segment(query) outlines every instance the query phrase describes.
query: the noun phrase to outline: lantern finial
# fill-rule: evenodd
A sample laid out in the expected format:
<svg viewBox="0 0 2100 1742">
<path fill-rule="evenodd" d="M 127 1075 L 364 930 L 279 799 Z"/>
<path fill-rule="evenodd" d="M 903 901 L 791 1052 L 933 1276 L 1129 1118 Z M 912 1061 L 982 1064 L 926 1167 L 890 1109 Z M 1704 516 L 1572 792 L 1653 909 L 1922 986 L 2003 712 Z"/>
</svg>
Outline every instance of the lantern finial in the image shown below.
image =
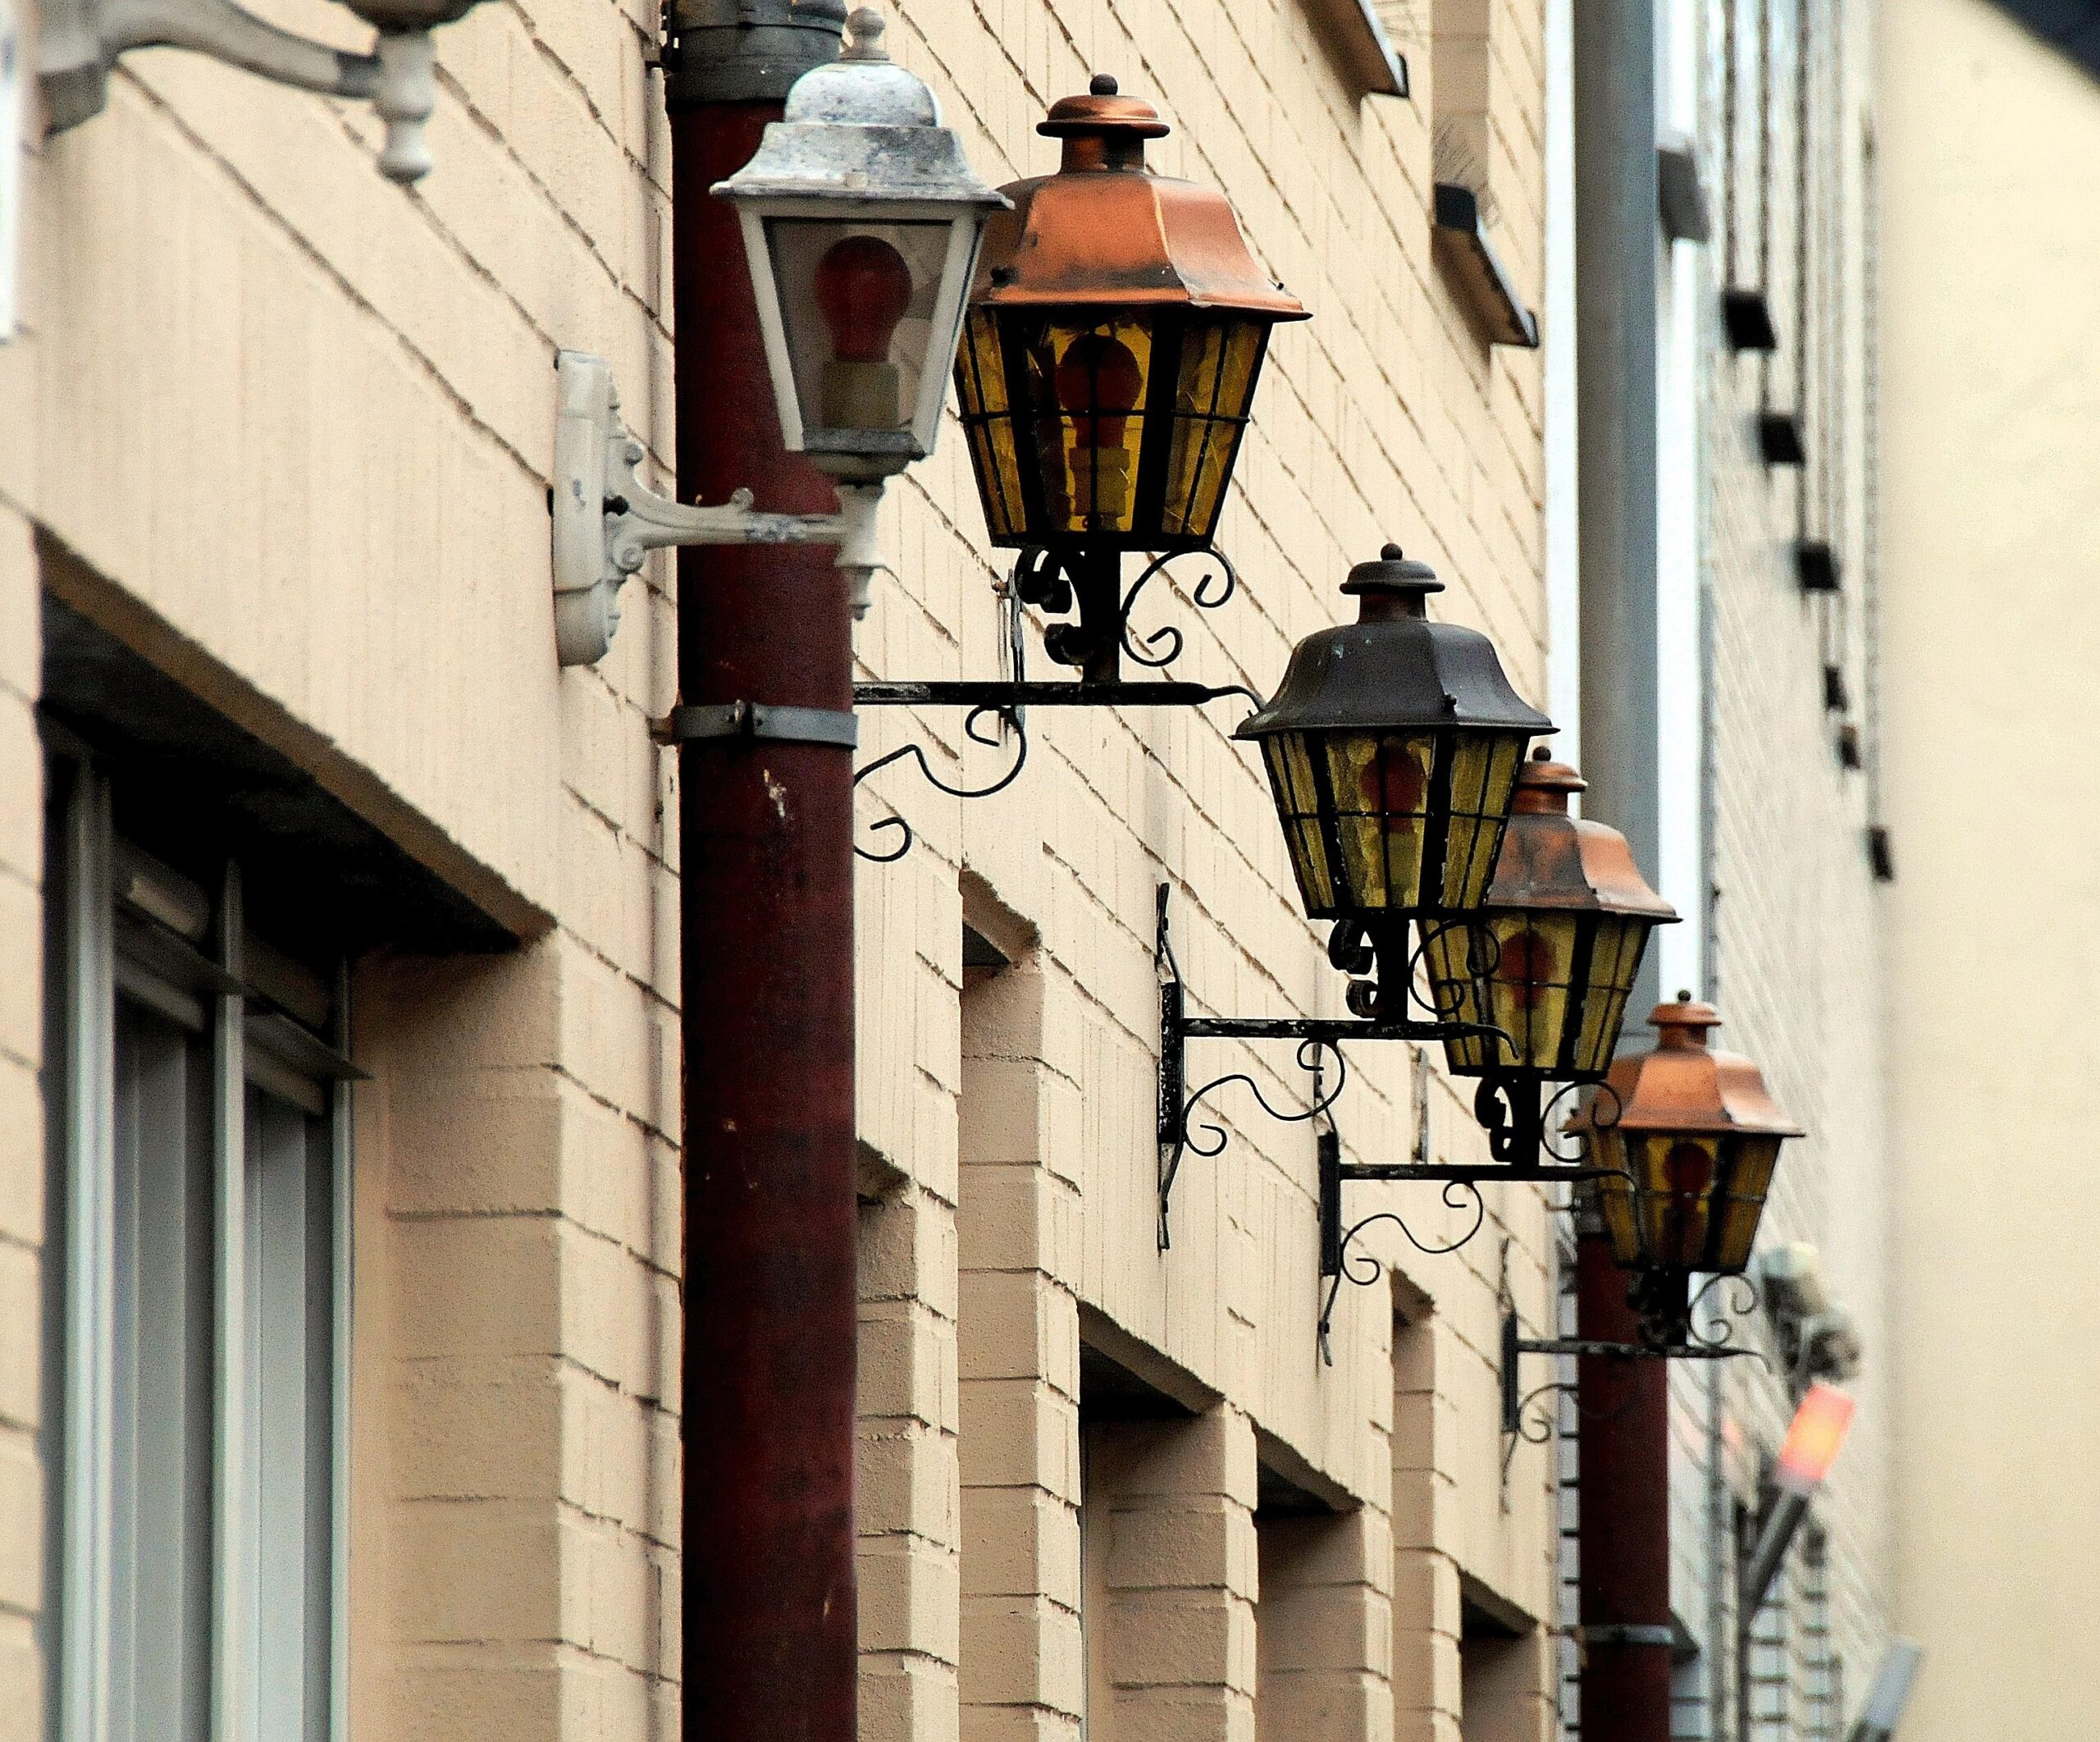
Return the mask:
<svg viewBox="0 0 2100 1742">
<path fill-rule="evenodd" d="M 887 27 L 882 15 L 871 7 L 860 7 L 849 16 L 847 26 L 851 42 L 839 57 L 843 61 L 856 62 L 887 62 L 890 58 L 882 40 Z"/>
</svg>

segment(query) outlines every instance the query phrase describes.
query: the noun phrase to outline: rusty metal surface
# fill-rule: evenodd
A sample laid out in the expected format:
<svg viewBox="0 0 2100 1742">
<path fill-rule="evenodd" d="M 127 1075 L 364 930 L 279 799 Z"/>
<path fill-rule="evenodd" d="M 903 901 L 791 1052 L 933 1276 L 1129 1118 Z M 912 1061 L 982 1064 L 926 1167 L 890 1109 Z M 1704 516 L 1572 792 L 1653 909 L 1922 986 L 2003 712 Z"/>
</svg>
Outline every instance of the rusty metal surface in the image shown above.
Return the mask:
<svg viewBox="0 0 2100 1742">
<path fill-rule="evenodd" d="M 1705 1036 L 1722 1019 L 1711 1004 L 1684 998 L 1655 1007 L 1649 1019 L 1659 1037 L 1653 1050 L 1621 1056 L 1605 1081 L 1617 1104 L 1617 1118 L 1609 1122 L 1624 1133 L 1682 1131 L 1691 1134 L 1719 1132 L 1792 1138 L 1804 1133 L 1773 1101 L 1757 1064 L 1742 1055 L 1709 1048 Z M 1586 1111 L 1570 1128 L 1588 1129 L 1589 1114 Z"/>
<path fill-rule="evenodd" d="M 1539 746 L 1519 771 L 1512 812 L 1484 909 L 1553 909 L 1648 917 L 1657 923 L 1674 923 L 1680 916 L 1646 882 L 1623 834 L 1605 825 L 1569 816 L 1569 799 L 1587 784 L 1571 766 L 1550 760 L 1545 747 Z"/>
<path fill-rule="evenodd" d="M 857 1654 L 852 1493 L 856 1301 L 850 752 L 840 745 L 728 738 L 683 745 L 680 780 L 686 1206 L 682 1735 L 696 1742 L 761 1736 L 771 1742 L 854 1742 Z M 765 510 L 835 513 L 832 484 L 806 460 L 783 450 L 748 274 L 723 266 L 741 257 L 735 213 L 708 190 L 750 158 L 777 103 L 683 109 L 672 116 L 680 498 L 714 501 L 751 486 Z M 777 546 L 682 551 L 678 632 L 680 701 L 697 706 L 740 701 L 843 713 L 852 707 L 847 588 L 827 549 Z"/>
<path fill-rule="evenodd" d="M 1060 99 L 1037 130 L 1063 141 L 1062 161 L 1057 173 L 1016 182 L 1001 190 L 1014 203 L 1011 213 L 995 213 L 988 225 L 971 303 L 996 306 L 1179 304 L 1213 310 L 1235 310 L 1276 321 L 1306 319 L 1309 311 L 1263 272 L 1248 248 L 1230 203 L 1217 190 L 1152 172 L 1144 166 L 1144 142 L 1171 130 L 1150 103 L 1116 94 L 1113 80 L 1098 78 L 1092 94 Z"/>
</svg>

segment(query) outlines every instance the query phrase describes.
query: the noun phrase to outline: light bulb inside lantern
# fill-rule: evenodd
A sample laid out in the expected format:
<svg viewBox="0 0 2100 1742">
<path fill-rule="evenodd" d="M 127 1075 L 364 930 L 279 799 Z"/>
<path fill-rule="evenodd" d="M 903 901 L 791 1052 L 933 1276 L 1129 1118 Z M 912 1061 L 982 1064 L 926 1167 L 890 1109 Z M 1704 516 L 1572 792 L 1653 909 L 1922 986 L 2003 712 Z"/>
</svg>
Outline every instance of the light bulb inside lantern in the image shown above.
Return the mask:
<svg viewBox="0 0 2100 1742">
<path fill-rule="evenodd" d="M 1077 337 L 1066 349 L 1055 373 L 1055 388 L 1060 408 L 1072 418 L 1074 446 L 1071 454 L 1075 497 L 1083 511 L 1097 518 L 1120 521 L 1129 513 L 1130 457 L 1125 446 L 1127 418 L 1135 409 L 1143 391 L 1144 375 L 1134 354 L 1121 341 L 1106 335 L 1091 332 Z"/>
<path fill-rule="evenodd" d="M 914 287 L 910 267 L 897 249 L 875 235 L 848 236 L 833 244 L 816 263 L 812 287 L 815 301 L 831 336 L 833 354 L 824 365 L 822 389 L 823 421 L 833 428 L 895 429 L 902 423 L 898 369 L 888 357 L 897 327 L 908 310 Z"/>
</svg>

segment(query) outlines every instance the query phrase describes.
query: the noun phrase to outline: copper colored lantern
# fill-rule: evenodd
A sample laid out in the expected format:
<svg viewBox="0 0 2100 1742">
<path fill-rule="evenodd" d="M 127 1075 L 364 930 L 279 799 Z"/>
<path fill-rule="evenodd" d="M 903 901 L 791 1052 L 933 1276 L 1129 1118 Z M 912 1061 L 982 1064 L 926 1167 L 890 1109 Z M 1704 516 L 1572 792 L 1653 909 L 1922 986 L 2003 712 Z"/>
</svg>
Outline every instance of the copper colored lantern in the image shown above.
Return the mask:
<svg viewBox="0 0 2100 1742">
<path fill-rule="evenodd" d="M 1088 95 L 1059 100 L 1037 130 L 1064 144 L 1059 171 L 1002 189 L 1014 207 L 988 223 L 956 372 L 961 412 L 992 542 L 1003 546 L 1124 551 L 1208 548 L 1231 473 L 1273 324 L 1307 316 L 1307 310 L 1261 272 L 1222 194 L 1147 169 L 1144 143 L 1171 130 L 1148 103 L 1118 95 L 1113 78 L 1096 76 Z"/>
<path fill-rule="evenodd" d="M 1746 1057 L 1710 1049 L 1706 1036 L 1720 1021 L 1714 1008 L 1681 992 L 1678 1001 L 1657 1006 L 1649 1018 L 1659 1036 L 1653 1050 L 1618 1058 L 1596 1096 L 1570 1127 L 1587 1136 L 1592 1165 L 1608 1171 L 1595 1182 L 1596 1199 L 1616 1264 L 1635 1273 L 1634 1301 L 1660 1335 L 1682 1334 L 1691 1273 L 1736 1274 L 1746 1269 L 1783 1142 L 1803 1134 L 1772 1100 L 1757 1065 Z"/>
<path fill-rule="evenodd" d="M 1492 643 L 1477 631 L 1427 619 L 1426 598 L 1442 588 L 1431 569 L 1389 544 L 1378 560 L 1356 565 L 1341 589 L 1359 599 L 1359 620 L 1317 632 L 1297 645 L 1276 695 L 1235 734 L 1261 745 L 1297 883 L 1308 917 L 1339 921 L 1331 954 L 1339 966 L 1362 965 L 1359 948 L 1367 942 L 1383 967 L 1383 990 L 1368 1006 L 1352 987 L 1352 1007 L 1363 1015 L 1398 1013 L 1408 921 L 1473 911 L 1486 894 L 1527 742 L 1554 726 L 1510 688 Z"/>
<path fill-rule="evenodd" d="M 1541 744 L 1518 775 L 1511 816 L 1485 899 L 1474 921 L 1432 928 L 1424 953 L 1438 1018 L 1469 1026 L 1445 1043 L 1453 1074 L 1540 1082 L 1592 1082 L 1605 1077 L 1616 1052 L 1631 990 L 1652 930 L 1679 917 L 1645 881 L 1623 834 L 1600 823 L 1569 816 L 1569 799 L 1587 784 L 1573 767 L 1554 761 Z"/>
</svg>

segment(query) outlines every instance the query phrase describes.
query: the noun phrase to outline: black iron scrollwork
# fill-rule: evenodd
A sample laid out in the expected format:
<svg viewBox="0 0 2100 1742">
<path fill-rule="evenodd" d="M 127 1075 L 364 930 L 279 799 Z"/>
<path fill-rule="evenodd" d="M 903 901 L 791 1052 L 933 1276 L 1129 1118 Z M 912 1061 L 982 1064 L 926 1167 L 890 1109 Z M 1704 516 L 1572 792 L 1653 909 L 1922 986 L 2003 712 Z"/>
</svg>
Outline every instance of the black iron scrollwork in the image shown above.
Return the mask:
<svg viewBox="0 0 2100 1742">
<path fill-rule="evenodd" d="M 875 773 L 902 760 L 915 761 L 924 778 L 938 791 L 963 800 L 989 797 L 1013 784 L 1026 763 L 1029 748 L 1027 729 L 1017 710 L 980 704 L 966 716 L 963 729 L 966 738 L 982 746 L 997 747 L 1010 730 L 1018 743 L 1013 763 L 996 780 L 979 787 L 960 786 L 946 781 L 934 771 L 921 745 L 911 743 L 874 760 L 855 771 L 853 784 L 856 788 Z M 916 834 L 902 815 L 893 813 L 870 825 L 870 833 L 888 830 L 897 832 L 897 844 L 885 851 L 854 844 L 857 857 L 878 863 L 892 863 L 911 851 Z M 998 730 L 987 732 L 986 722 L 998 720 Z"/>
<path fill-rule="evenodd" d="M 1379 1223 L 1390 1222 L 1417 1250 L 1429 1256 L 1443 1256 L 1461 1249 L 1481 1232 L 1487 1215 L 1485 1199 L 1477 1184 L 1463 1179 L 1444 1182 L 1441 1200 L 1447 1209 L 1461 1210 L 1470 1196 L 1473 1214 L 1469 1225 L 1454 1240 L 1427 1242 L 1417 1234 L 1404 1217 L 1395 1211 L 1381 1211 L 1357 1221 L 1344 1232 L 1331 1253 L 1324 1255 L 1333 1266 L 1323 1273 L 1327 1287 L 1317 1324 L 1318 1345 L 1323 1363 L 1334 1365 L 1329 1336 L 1340 1289 L 1344 1279 L 1355 1287 L 1373 1287 L 1384 1273 L 1379 1260 L 1368 1251 L 1349 1250 L 1363 1232 Z"/>
<path fill-rule="evenodd" d="M 1205 552 L 1171 552 L 1153 558 L 1123 595 L 1120 606 L 1121 649 L 1134 663 L 1151 670 L 1164 670 L 1179 658 L 1185 646 L 1185 637 L 1180 628 L 1168 624 L 1139 639 L 1134 638 L 1131 619 L 1134 606 L 1148 583 L 1177 559 L 1194 556 L 1217 563 L 1217 572 L 1203 574 L 1188 596 L 1195 609 L 1213 611 L 1231 599 L 1239 584 L 1235 569 L 1223 552 L 1214 550 Z"/>
</svg>

